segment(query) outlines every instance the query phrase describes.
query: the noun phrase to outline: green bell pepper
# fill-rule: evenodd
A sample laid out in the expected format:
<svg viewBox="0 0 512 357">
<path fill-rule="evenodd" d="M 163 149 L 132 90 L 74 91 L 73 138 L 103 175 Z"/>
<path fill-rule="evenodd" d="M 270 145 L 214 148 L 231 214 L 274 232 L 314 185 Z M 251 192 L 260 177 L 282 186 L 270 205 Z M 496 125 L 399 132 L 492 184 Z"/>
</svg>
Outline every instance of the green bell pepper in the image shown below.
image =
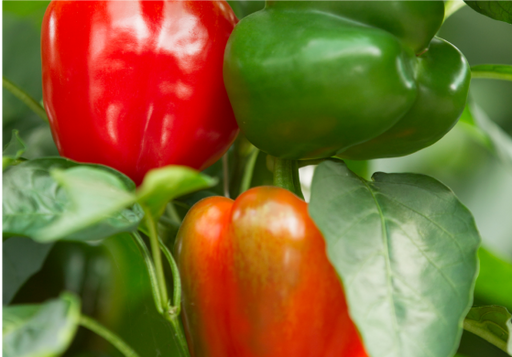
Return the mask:
<svg viewBox="0 0 512 357">
<path fill-rule="evenodd" d="M 309 159 L 336 156 L 348 159 L 369 159 L 407 155 L 434 143 L 451 129 L 462 112 L 466 101 L 470 79 L 469 65 L 461 53 L 451 44 L 434 36 L 441 26 L 444 15 L 444 4 L 440 1 L 267 1 L 265 9 L 254 13 L 241 20 L 230 37 L 225 53 L 224 80 L 239 126 L 248 139 L 258 148 L 274 156 L 287 159 Z"/>
</svg>

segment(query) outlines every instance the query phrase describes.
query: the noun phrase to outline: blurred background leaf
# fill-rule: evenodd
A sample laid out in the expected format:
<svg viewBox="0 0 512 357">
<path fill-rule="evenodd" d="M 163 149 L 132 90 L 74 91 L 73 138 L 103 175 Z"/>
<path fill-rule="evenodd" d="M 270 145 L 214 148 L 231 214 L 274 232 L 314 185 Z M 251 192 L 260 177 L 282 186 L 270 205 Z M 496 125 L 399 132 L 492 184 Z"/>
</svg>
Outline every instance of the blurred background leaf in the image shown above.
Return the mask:
<svg viewBox="0 0 512 357">
<path fill-rule="evenodd" d="M 40 270 L 53 244 L 43 244 L 35 242 L 30 239 L 21 237 L 12 237 L 4 242 L 2 255 L 3 259 L 3 266 L 2 301 L 3 305 L 9 304 L 16 293 L 27 280 L 34 274 Z"/>
</svg>

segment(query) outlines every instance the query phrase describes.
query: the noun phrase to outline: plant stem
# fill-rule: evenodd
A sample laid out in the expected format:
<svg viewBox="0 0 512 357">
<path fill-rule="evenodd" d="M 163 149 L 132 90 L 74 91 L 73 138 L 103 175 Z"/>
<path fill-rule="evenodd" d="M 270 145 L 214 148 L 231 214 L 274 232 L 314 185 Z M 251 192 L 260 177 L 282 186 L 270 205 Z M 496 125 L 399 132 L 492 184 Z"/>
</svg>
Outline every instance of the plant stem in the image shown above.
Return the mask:
<svg viewBox="0 0 512 357">
<path fill-rule="evenodd" d="M 132 235 L 136 244 L 140 251 L 144 259 L 149 276 L 152 293 L 155 305 L 157 310 L 160 314 L 164 314 L 163 306 L 158 285 L 158 282 L 156 277 L 155 268 L 152 261 L 148 250 L 146 245 L 142 239 L 138 232 L 134 232 Z"/>
<path fill-rule="evenodd" d="M 149 209 L 144 208 L 145 214 L 146 224 L 148 228 L 149 232 L 149 238 L 156 272 L 156 276 L 158 284 L 162 306 L 163 311 L 164 309 L 164 314 L 166 314 L 168 307 L 168 297 L 166 284 L 161 255 L 160 253 L 159 242 L 156 228 L 156 224 Z"/>
<path fill-rule="evenodd" d="M 259 152 L 260 152 L 257 148 L 253 148 L 253 150 L 250 155 L 248 160 L 247 161 L 245 166 L 239 193 L 241 194 L 250 188 L 251 183 L 253 175 L 255 164 L 257 160 Z"/>
<path fill-rule="evenodd" d="M 174 337 L 176 342 L 177 342 L 181 352 L 183 356 L 188 357 L 190 357 L 190 353 L 188 347 L 187 341 L 185 335 L 183 331 L 183 328 L 177 315 L 171 315 L 167 314 L 166 317 L 173 327 L 175 333 Z"/>
<path fill-rule="evenodd" d="M 477 322 L 466 318 L 464 321 L 463 328 L 468 331 L 476 335 L 497 347 L 504 351 L 504 352 L 508 353 L 507 348 L 507 343 L 492 333 L 487 329 L 483 327 Z"/>
<path fill-rule="evenodd" d="M 10 81 L 3 76 L 3 87 L 7 89 L 10 92 L 16 97 L 24 103 L 35 113 L 41 118 L 48 123 L 49 122 L 44 108 L 34 99 L 27 93 Z"/>
<path fill-rule="evenodd" d="M 160 248 L 166 257 L 171 268 L 173 279 L 173 300 L 172 307 L 176 315 L 179 315 L 181 310 L 181 281 L 177 265 L 171 253 L 165 244 L 159 239 Z"/>
<path fill-rule="evenodd" d="M 146 224 L 149 231 L 149 236 L 156 273 L 156 281 L 160 295 L 161 309 L 158 310 L 163 314 L 165 319 L 171 323 L 173 330 L 173 337 L 175 338 L 180 350 L 180 355 L 184 357 L 190 357 L 190 354 L 184 332 L 179 320 L 179 315 L 181 308 L 181 282 L 177 266 L 170 252 L 159 238 L 157 233 L 155 221 L 149 209 L 144 208 L 145 214 Z M 170 264 L 173 276 L 173 286 L 174 290 L 173 301 L 173 306 L 170 306 L 168 298 L 167 290 L 160 249 L 162 250 Z"/>
<path fill-rule="evenodd" d="M 181 224 L 182 220 L 177 211 L 176 210 L 176 209 L 173 202 L 169 202 L 166 207 L 166 211 L 168 214 L 169 218 L 170 218 L 176 222 L 176 223 Z"/>
<path fill-rule="evenodd" d="M 114 346 L 126 357 L 139 357 L 139 355 L 118 336 L 103 326 L 93 319 L 82 314 L 79 321 L 80 325 L 90 330 L 98 335 L 102 337 L 109 342 Z"/>
<path fill-rule="evenodd" d="M 284 188 L 292 192 L 298 196 L 302 199 L 304 199 L 301 188 L 300 183 L 298 169 L 298 162 L 295 160 L 289 160 L 277 158 L 274 158 L 274 185 L 280 187 Z"/>
<path fill-rule="evenodd" d="M 495 79 L 512 81 L 512 66 L 499 65 L 493 66 L 495 65 L 479 65 L 471 67 L 471 77 L 474 78 Z"/>
<path fill-rule="evenodd" d="M 174 330 L 174 337 L 178 345 L 183 356 L 190 357 L 189 349 L 186 338 L 184 334 L 182 326 L 179 319 L 179 315 L 181 311 L 181 281 L 177 265 L 170 251 L 161 240 L 159 240 L 160 248 L 166 257 L 170 265 L 173 277 L 173 303 L 170 309 L 166 312 L 165 317 L 171 324 Z"/>
<path fill-rule="evenodd" d="M 443 22 L 452 15 L 460 9 L 465 5 L 464 1 L 460 0 L 447 0 L 449 1 L 445 1 L 445 16 L 443 20 Z"/>
<path fill-rule="evenodd" d="M 223 184 L 224 196 L 228 198 L 230 197 L 229 190 L 229 169 L 228 154 L 227 152 L 223 155 L 222 159 L 223 175 Z"/>
</svg>

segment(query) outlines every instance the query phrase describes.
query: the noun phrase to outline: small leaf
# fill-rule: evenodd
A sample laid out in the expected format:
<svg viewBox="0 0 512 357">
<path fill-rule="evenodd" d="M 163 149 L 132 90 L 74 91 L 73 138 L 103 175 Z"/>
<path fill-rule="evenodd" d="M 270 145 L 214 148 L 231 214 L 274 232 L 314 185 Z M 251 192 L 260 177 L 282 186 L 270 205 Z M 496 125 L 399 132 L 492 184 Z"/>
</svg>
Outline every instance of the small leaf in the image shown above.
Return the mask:
<svg viewBox="0 0 512 357">
<path fill-rule="evenodd" d="M 13 130 L 11 139 L 6 147 L 3 152 L 3 169 L 4 169 L 12 164 L 21 157 L 21 155 L 25 152 L 26 148 L 25 144 L 19 136 L 18 130 Z"/>
<path fill-rule="evenodd" d="M 71 240 L 98 240 L 120 232 L 130 231 L 136 228 L 143 215 L 141 208 L 137 204 L 128 209 L 123 208 L 133 204 L 135 197 L 135 185 L 130 179 L 113 169 L 99 165 L 81 164 L 62 158 L 45 158 L 27 161 L 6 171 L 3 181 L 3 231 L 5 235 L 17 235 L 29 237 L 45 242 L 63 238 Z M 56 181 L 51 174 L 52 171 L 60 182 Z"/>
<path fill-rule="evenodd" d="M 50 300 L 40 305 L 27 305 L 7 306 L 3 308 L 3 357 L 49 357 L 60 356 L 69 346 L 76 332 L 79 323 L 80 313 L 80 301 L 77 297 L 69 293 L 64 293 L 57 299 Z"/>
<path fill-rule="evenodd" d="M 507 80 L 512 81 L 512 65 L 483 64 L 484 65 L 478 65 L 471 67 L 472 78 L 485 78 Z"/>
<path fill-rule="evenodd" d="M 512 316 L 505 307 L 497 306 L 483 306 L 481 307 L 473 307 L 469 312 L 464 321 L 464 328 L 468 331 L 473 333 L 479 336 L 498 347 L 512 356 Z"/>
<path fill-rule="evenodd" d="M 496 20 L 512 23 L 512 1 L 499 1 L 495 0 L 487 1 L 482 0 L 474 1 L 469 1 L 465 0 L 466 4 L 476 11 L 484 15 Z"/>
<path fill-rule="evenodd" d="M 3 243 L 3 250 L 2 254 L 3 258 L 3 281 L 2 288 L 3 304 L 8 305 L 16 293 L 31 276 L 40 270 L 48 254 L 53 246 L 53 244 L 41 244 L 29 239 L 21 237 L 14 237 L 7 240 Z"/>
<path fill-rule="evenodd" d="M 217 181 L 190 168 L 183 166 L 167 166 L 162 168 L 152 170 L 145 176 L 144 180 L 137 193 L 137 201 L 150 209 L 151 212 L 154 217 L 159 217 L 162 213 L 167 203 L 175 198 L 195 191 L 213 186 Z"/>
<path fill-rule="evenodd" d="M 369 353 L 373 357 L 386 356 L 449 357 L 454 355 L 462 333 L 462 321 L 471 304 L 473 288 L 477 272 L 477 251 L 480 239 L 472 216 L 449 189 L 434 179 L 427 176 L 414 174 L 374 174 L 371 182 L 354 175 L 342 162 L 326 161 L 318 166 L 313 179 L 311 202 L 309 206 L 310 214 L 325 237 L 328 255 L 343 282 L 352 318 L 358 327 Z"/>
</svg>

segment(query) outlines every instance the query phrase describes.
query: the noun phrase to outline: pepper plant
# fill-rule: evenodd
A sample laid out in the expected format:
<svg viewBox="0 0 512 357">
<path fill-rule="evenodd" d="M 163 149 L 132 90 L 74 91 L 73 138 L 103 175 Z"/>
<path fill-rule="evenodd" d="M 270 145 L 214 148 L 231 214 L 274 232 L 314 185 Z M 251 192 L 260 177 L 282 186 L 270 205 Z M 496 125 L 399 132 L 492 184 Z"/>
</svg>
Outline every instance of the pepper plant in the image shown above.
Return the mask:
<svg viewBox="0 0 512 357">
<path fill-rule="evenodd" d="M 447 19 L 459 11 L 492 22 L 498 20 L 511 31 L 512 9 L 511 1 L 339 1 L 137 1 L 4 2 L 3 206 L 3 356 L 168 356 L 219 357 L 294 356 L 299 357 L 512 356 L 512 245 L 503 244 L 497 256 L 484 246 L 473 213 L 450 187 L 431 175 L 414 172 L 412 161 L 399 172 L 370 172 L 391 162 L 382 158 L 412 157 L 416 165 L 428 161 L 424 153 L 439 151 L 434 171 L 441 175 L 449 169 L 443 159 L 467 168 L 450 146 L 456 139 L 471 143 L 473 170 L 480 154 L 512 169 L 512 137 L 487 115 L 470 93 L 478 78 L 512 82 L 512 62 L 472 64 L 458 47 L 442 37 Z M 29 55 L 17 63 L 20 42 Z"/>
</svg>

